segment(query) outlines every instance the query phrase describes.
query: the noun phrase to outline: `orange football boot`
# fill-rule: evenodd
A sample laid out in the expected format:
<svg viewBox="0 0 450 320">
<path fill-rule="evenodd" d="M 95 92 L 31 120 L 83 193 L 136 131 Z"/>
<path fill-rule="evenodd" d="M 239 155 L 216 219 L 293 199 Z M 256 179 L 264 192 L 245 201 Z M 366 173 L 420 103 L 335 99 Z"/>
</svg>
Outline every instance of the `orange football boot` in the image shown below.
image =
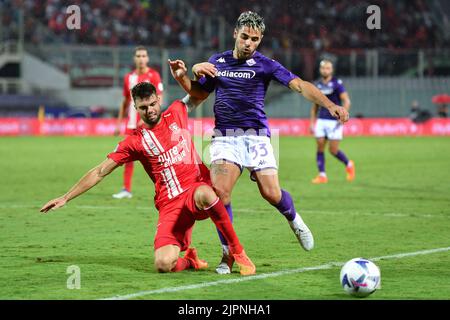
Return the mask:
<svg viewBox="0 0 450 320">
<path fill-rule="evenodd" d="M 256 268 L 252 261 L 250 259 L 246 254 L 244 250 L 239 254 L 233 254 L 234 261 L 238 266 L 240 270 L 240 274 L 243 275 L 252 275 L 256 273 Z"/>
<path fill-rule="evenodd" d="M 191 264 L 193 268 L 197 270 L 204 269 L 208 267 L 208 263 L 204 260 L 199 259 L 197 252 L 195 248 L 188 248 L 185 253 L 184 258 L 190 261 Z"/>
<path fill-rule="evenodd" d="M 318 176 L 311 181 L 314 184 L 324 184 L 328 182 L 328 178 L 325 176 L 318 175 Z"/>
<path fill-rule="evenodd" d="M 353 161 L 351 160 L 350 159 L 349 164 L 351 165 L 346 167 L 347 177 L 347 181 L 353 181 L 355 177 L 355 165 Z"/>
</svg>

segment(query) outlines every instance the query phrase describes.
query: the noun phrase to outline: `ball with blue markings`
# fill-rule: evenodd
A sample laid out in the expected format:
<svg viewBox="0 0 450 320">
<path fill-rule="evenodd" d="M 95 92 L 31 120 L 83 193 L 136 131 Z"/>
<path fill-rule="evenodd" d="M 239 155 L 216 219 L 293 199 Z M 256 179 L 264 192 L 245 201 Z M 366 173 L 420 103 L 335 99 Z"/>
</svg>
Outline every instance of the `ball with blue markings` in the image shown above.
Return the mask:
<svg viewBox="0 0 450 320">
<path fill-rule="evenodd" d="M 371 261 L 363 258 L 354 258 L 345 263 L 340 272 L 340 282 L 345 292 L 352 296 L 361 297 L 366 297 L 374 292 L 381 287 L 381 276 L 379 267 Z"/>
</svg>

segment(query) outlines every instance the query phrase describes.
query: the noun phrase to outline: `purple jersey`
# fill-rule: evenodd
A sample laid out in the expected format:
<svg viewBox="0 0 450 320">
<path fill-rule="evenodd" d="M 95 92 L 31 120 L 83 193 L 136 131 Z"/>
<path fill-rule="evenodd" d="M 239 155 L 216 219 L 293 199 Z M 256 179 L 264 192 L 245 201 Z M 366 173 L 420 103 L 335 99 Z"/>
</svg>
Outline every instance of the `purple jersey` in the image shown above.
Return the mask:
<svg viewBox="0 0 450 320">
<path fill-rule="evenodd" d="M 213 55 L 208 61 L 214 65 L 218 71 L 216 78 L 206 77 L 199 78 L 199 82 L 205 91 L 211 92 L 215 90 L 216 95 L 214 104 L 215 124 L 215 128 L 225 135 L 227 129 L 241 129 L 245 131 L 252 128 L 258 132 L 264 131 L 266 135 L 270 136 L 270 132 L 267 117 L 264 110 L 264 100 L 267 89 L 271 80 L 275 80 L 288 87 L 289 82 L 297 77 L 276 61 L 269 58 L 256 51 L 250 59 L 242 59 L 238 60 L 233 57 L 233 50 L 224 52 Z"/>
<path fill-rule="evenodd" d="M 326 84 L 321 81 L 323 80 L 318 80 L 315 84 L 320 91 L 330 100 L 337 105 L 341 106 L 342 102 L 340 98 L 340 94 L 346 91 L 341 80 L 334 77 Z M 320 105 L 318 118 L 323 119 L 329 119 L 336 120 L 325 107 L 321 106 Z"/>
</svg>

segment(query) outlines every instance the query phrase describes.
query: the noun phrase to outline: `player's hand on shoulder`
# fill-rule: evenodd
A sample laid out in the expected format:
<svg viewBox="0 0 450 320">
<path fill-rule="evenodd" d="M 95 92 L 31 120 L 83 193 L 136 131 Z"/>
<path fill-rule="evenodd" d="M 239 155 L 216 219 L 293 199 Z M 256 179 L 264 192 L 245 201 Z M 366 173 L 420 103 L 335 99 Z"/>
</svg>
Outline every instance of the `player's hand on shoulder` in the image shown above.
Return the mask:
<svg viewBox="0 0 450 320">
<path fill-rule="evenodd" d="M 192 71 L 195 76 L 199 77 L 206 76 L 215 77 L 217 73 L 217 70 L 214 64 L 207 62 L 204 62 L 196 64 L 192 67 Z"/>
<path fill-rule="evenodd" d="M 187 73 L 187 69 L 185 64 L 184 61 L 178 59 L 173 61 L 169 59 L 168 61 L 172 75 L 175 78 L 180 78 L 186 75 Z"/>
<path fill-rule="evenodd" d="M 349 113 L 345 108 L 335 105 L 332 108 L 331 106 L 330 112 L 332 115 L 342 123 L 344 123 L 348 121 L 349 119 Z"/>
<path fill-rule="evenodd" d="M 67 203 L 67 201 L 64 197 L 61 197 L 51 200 L 44 205 L 40 210 L 40 212 L 45 213 L 46 213 L 50 210 L 55 210 L 63 206 Z"/>
</svg>

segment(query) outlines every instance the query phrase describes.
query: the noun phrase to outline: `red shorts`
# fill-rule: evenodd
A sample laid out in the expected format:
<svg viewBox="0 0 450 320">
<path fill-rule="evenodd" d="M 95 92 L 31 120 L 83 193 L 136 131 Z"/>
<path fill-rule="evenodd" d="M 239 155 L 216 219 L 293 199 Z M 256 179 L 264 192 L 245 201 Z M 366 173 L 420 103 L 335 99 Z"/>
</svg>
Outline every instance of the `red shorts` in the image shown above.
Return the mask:
<svg viewBox="0 0 450 320">
<path fill-rule="evenodd" d="M 195 204 L 194 195 L 196 189 L 202 185 L 211 186 L 204 182 L 195 182 L 191 188 L 178 196 L 163 206 L 159 210 L 159 217 L 157 225 L 157 229 L 154 241 L 154 250 L 167 245 L 175 245 L 179 247 L 181 251 L 185 251 L 189 246 L 191 242 L 192 229 L 196 220 L 203 220 L 209 217 L 206 212 L 198 209 Z"/>
</svg>

